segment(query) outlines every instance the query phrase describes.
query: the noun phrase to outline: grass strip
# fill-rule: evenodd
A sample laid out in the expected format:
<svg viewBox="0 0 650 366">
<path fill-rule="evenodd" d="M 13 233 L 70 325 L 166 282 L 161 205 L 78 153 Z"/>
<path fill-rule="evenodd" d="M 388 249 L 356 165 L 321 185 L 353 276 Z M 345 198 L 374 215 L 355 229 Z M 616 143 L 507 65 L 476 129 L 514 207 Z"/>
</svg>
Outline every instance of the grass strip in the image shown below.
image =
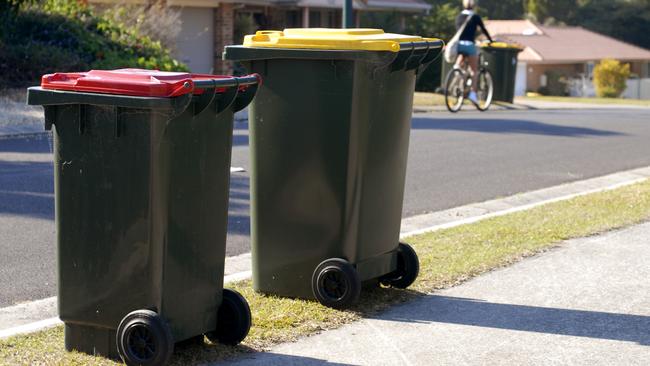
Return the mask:
<svg viewBox="0 0 650 366">
<path fill-rule="evenodd" d="M 276 344 L 337 327 L 383 310 L 395 304 L 461 283 L 477 275 L 515 262 L 550 249 L 568 239 L 593 235 L 642 222 L 650 219 L 650 180 L 605 192 L 587 195 L 465 225 L 415 236 L 407 239 L 417 250 L 421 263 L 420 277 L 409 290 L 397 290 L 386 288 L 365 288 L 360 303 L 352 310 L 338 311 L 324 307 L 315 302 L 260 295 L 254 292 L 249 281 L 237 282 L 228 286 L 241 292 L 249 301 L 253 314 L 254 325 L 244 344 L 234 347 L 206 344 L 177 345 L 172 365 L 185 365 L 214 361 L 245 352 L 264 350 Z M 0 365 L 116 365 L 114 361 L 63 350 L 63 327 L 56 328 L 0 341 Z"/>
<path fill-rule="evenodd" d="M 443 94 L 424 92 L 414 92 L 413 107 L 423 107 L 444 106 L 445 104 L 444 96 Z"/>
<path fill-rule="evenodd" d="M 413 102 L 413 107 L 418 108 L 441 107 L 445 106 L 444 94 L 425 92 L 415 92 Z M 507 102 L 497 101 L 493 101 L 493 105 L 497 105 L 507 107 L 513 105 Z M 469 106 L 473 106 L 469 100 L 465 99 L 464 103 Z"/>
</svg>

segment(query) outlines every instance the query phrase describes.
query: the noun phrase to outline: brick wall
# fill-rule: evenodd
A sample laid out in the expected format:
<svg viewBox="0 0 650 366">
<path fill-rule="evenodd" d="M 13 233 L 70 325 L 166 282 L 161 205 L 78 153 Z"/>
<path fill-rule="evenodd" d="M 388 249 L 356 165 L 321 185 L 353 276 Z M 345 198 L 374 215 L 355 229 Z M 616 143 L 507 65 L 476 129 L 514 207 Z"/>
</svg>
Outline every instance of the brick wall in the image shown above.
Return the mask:
<svg viewBox="0 0 650 366">
<path fill-rule="evenodd" d="M 214 8 L 214 15 L 215 19 L 214 24 L 214 74 L 232 74 L 233 70 L 232 61 L 222 61 L 222 53 L 226 45 L 231 45 L 235 42 L 233 41 L 234 27 L 234 5 L 231 3 L 221 3 L 218 8 Z"/>
<path fill-rule="evenodd" d="M 560 65 L 552 64 L 528 64 L 527 77 L 527 90 L 530 91 L 537 92 L 541 86 L 540 79 L 541 81 L 541 75 L 550 70 L 554 70 L 562 73 L 570 77 L 572 77 L 584 72 L 584 64 L 558 64 Z"/>
</svg>

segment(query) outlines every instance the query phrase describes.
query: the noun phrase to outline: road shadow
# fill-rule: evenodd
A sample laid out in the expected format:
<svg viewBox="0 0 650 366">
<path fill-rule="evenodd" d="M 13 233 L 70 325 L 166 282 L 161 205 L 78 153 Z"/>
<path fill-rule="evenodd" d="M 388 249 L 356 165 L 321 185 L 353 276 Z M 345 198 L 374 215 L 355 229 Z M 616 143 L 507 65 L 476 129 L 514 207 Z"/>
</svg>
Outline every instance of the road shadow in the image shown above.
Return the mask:
<svg viewBox="0 0 650 366">
<path fill-rule="evenodd" d="M 0 160 L 0 214 L 4 214 L 24 216 L 54 220 L 54 189 L 53 166 L 52 162 L 10 161 Z M 229 234 L 249 236 L 250 228 L 249 205 L 250 201 L 249 186 L 249 179 L 246 174 L 238 173 L 231 174 L 228 230 Z"/>
<path fill-rule="evenodd" d="M 270 364 L 273 365 L 300 366 L 354 366 L 356 364 L 332 362 L 326 360 L 309 357 L 289 355 L 269 352 L 262 352 L 258 353 L 254 353 L 241 356 L 235 360 L 231 360 L 228 364 L 233 366 L 240 365 L 256 365 L 265 366 Z M 208 365 L 217 365 L 216 363 Z"/>
<path fill-rule="evenodd" d="M 233 137 L 233 147 L 242 146 L 248 146 L 249 142 L 249 136 L 246 134 L 234 134 Z"/>
<path fill-rule="evenodd" d="M 557 125 L 528 120 L 519 120 L 488 118 L 473 119 L 467 118 L 456 118 L 452 119 L 416 117 L 412 119 L 412 129 L 427 130 L 444 130 L 474 132 L 508 134 L 526 134 L 552 136 L 573 137 L 577 138 L 584 137 L 594 137 L 617 136 L 626 135 L 620 132 L 581 127 Z"/>
<path fill-rule="evenodd" d="M 35 135 L 13 137 L 9 136 L 0 136 L 0 153 L 52 153 L 53 146 L 51 140 L 51 135 L 47 134 L 33 134 Z"/>
<path fill-rule="evenodd" d="M 247 120 L 236 120 L 233 126 L 234 130 L 233 131 L 233 147 L 242 146 L 249 146 L 249 134 L 248 129 L 249 125 Z"/>
<path fill-rule="evenodd" d="M 376 317 L 381 319 L 405 322 L 428 323 L 432 322 L 521 331 L 610 340 L 632 342 L 650 347 L 650 316 L 555 308 L 486 302 L 481 300 L 464 298 L 430 295 L 413 302 L 407 306 L 400 307 Z"/>
<path fill-rule="evenodd" d="M 53 169 L 51 162 L 18 162 L 0 160 L 0 214 L 5 214 L 25 216 L 54 220 L 54 186 L 52 177 Z"/>
<path fill-rule="evenodd" d="M 228 230 L 229 234 L 249 235 L 250 231 L 250 219 L 249 215 L 250 205 L 249 178 L 245 175 L 240 173 L 234 173 L 231 175 L 229 205 Z"/>
</svg>

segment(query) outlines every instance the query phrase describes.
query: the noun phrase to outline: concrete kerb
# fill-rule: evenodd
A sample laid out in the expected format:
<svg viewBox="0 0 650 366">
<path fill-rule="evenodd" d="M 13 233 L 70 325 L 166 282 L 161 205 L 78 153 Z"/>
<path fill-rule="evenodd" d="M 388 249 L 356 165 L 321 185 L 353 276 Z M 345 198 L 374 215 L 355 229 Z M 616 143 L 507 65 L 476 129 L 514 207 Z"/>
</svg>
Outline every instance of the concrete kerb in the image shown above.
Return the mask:
<svg viewBox="0 0 650 366">
<path fill-rule="evenodd" d="M 437 212 L 402 219 L 402 231 L 399 238 L 411 236 L 472 223 L 482 220 L 525 210 L 546 204 L 565 200 L 593 193 L 602 192 L 637 183 L 650 178 L 650 167 L 646 167 L 560 185 L 535 191 L 519 194 L 513 196 L 459 207 Z M 29 333 L 57 325 L 62 323 L 56 317 L 56 297 L 50 298 L 0 309 L 0 329 L 0 339 L 20 334 Z M 227 283 L 251 278 L 251 256 L 249 252 L 237 256 L 226 258 L 226 265 L 224 282 Z"/>
<path fill-rule="evenodd" d="M 44 313 L 49 315 L 57 313 L 57 296 L 44 299 L 20 304 L 0 309 L 0 325 L 9 327 L 0 330 L 0 339 L 2 339 L 21 334 L 26 334 L 38 331 L 43 330 L 63 324 L 61 320 L 56 316 L 34 321 L 34 319 L 40 319 Z M 249 269 L 224 276 L 224 284 L 244 280 L 249 278 L 253 275 Z M 236 263 L 242 263 L 246 259 L 250 260 L 250 252 L 246 254 L 234 257 Z M 231 271 L 238 266 L 235 265 L 230 268 Z"/>
<path fill-rule="evenodd" d="M 489 111 L 523 111 L 546 110 L 583 110 L 622 109 L 648 109 L 649 107 L 637 105 L 617 104 L 601 104 L 589 103 L 567 102 L 535 101 L 523 100 L 515 100 L 514 103 L 498 102 L 494 102 L 490 107 Z M 443 105 L 433 106 L 419 106 L 415 105 L 413 109 L 414 114 L 438 112 L 448 112 L 447 108 Z M 468 104 L 460 111 L 477 111 L 473 105 Z"/>
</svg>

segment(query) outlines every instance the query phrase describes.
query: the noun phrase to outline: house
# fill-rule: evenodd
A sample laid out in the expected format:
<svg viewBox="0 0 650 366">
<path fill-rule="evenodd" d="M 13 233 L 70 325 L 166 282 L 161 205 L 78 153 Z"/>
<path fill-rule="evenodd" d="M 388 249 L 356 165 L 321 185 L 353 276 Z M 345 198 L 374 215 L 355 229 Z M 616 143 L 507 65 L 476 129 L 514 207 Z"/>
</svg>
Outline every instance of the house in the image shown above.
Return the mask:
<svg viewBox="0 0 650 366">
<path fill-rule="evenodd" d="M 166 0 L 166 5 L 179 9 L 182 24 L 176 47 L 176 57 L 188 65 L 193 73 L 203 73 L 228 74 L 233 71 L 230 62 L 220 60 L 224 46 L 238 43 L 242 41 L 238 36 L 253 33 L 257 30 L 281 30 L 285 28 L 306 27 L 341 27 L 343 0 Z M 403 19 L 410 14 L 425 13 L 432 7 L 424 0 L 353 0 L 354 18 L 359 26 L 362 12 L 376 12 L 387 11 L 401 13 Z M 108 0 L 88 0 L 91 4 L 102 6 L 116 2 Z M 121 0 L 125 3 L 145 5 L 153 0 Z"/>
<path fill-rule="evenodd" d="M 528 20 L 485 20 L 485 26 L 493 37 L 517 43 L 525 47 L 523 52 L 519 53 L 516 78 L 515 95 L 523 95 L 528 91 L 537 92 L 549 87 L 551 77 L 559 75 L 566 79 L 567 92 L 574 95 L 593 96 L 593 88 L 591 81 L 594 66 L 603 59 L 608 58 L 615 59 L 630 64 L 632 73 L 639 78 L 650 78 L 650 51 L 580 27 L 568 26 L 543 26 Z"/>
</svg>

